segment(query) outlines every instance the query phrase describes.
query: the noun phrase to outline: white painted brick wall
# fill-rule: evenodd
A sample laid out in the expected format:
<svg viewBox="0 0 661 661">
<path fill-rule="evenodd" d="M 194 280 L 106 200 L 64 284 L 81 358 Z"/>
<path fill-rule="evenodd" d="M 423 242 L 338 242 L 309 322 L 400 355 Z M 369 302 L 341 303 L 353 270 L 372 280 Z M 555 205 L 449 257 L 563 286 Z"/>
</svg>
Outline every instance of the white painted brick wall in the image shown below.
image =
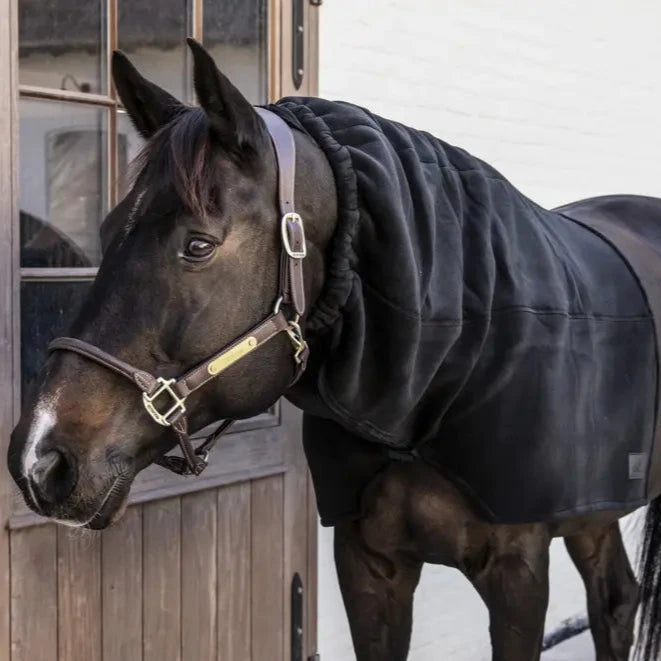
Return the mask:
<svg viewBox="0 0 661 661">
<path fill-rule="evenodd" d="M 527 195 L 548 207 L 593 195 L 621 192 L 661 195 L 661 38 L 661 4 L 650 0 L 557 0 L 553 2 L 501 0 L 325 0 L 321 10 L 320 95 L 356 102 L 378 113 L 426 130 L 467 149 L 495 166 Z M 411 661 L 429 661 L 448 658 L 458 661 L 489 660 L 486 611 L 466 580 L 447 568 L 426 567 L 416 598 Z M 320 583 L 319 646 L 323 661 L 346 661 L 353 658 L 332 561 L 331 531 L 322 530 L 320 537 Z M 552 587 L 547 629 L 585 608 L 582 586 L 560 543 L 552 547 Z"/>
</svg>

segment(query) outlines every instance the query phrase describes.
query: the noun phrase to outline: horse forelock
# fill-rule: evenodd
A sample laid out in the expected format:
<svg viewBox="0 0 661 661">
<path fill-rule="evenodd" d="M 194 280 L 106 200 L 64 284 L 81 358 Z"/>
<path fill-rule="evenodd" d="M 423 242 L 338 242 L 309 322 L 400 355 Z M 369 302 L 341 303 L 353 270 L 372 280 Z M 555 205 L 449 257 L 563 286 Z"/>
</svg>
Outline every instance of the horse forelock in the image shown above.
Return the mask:
<svg viewBox="0 0 661 661">
<path fill-rule="evenodd" d="M 132 209 L 133 216 L 137 218 L 140 210 L 147 208 L 166 187 L 173 190 L 187 212 L 201 218 L 218 214 L 220 202 L 219 189 L 221 179 L 217 161 L 213 156 L 213 145 L 211 139 L 209 119 L 201 108 L 186 108 L 171 122 L 159 130 L 145 145 L 132 164 L 131 171 L 132 184 L 138 186 L 140 191 L 137 201 L 137 208 Z"/>
</svg>

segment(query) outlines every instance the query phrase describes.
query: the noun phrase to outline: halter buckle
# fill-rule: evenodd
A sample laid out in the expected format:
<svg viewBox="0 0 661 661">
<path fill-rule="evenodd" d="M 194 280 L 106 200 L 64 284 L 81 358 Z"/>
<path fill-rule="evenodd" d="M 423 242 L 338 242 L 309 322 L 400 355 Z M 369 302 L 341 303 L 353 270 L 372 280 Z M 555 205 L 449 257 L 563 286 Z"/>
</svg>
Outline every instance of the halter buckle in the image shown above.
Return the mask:
<svg viewBox="0 0 661 661">
<path fill-rule="evenodd" d="M 161 385 L 153 394 L 143 393 L 143 404 L 146 410 L 157 424 L 167 427 L 171 426 L 178 418 L 186 412 L 185 399 L 180 398 L 175 392 L 172 387 L 176 382 L 175 378 L 167 380 L 159 376 L 156 381 Z M 165 413 L 161 413 L 155 406 L 155 400 L 165 393 L 170 396 L 174 403 Z"/>
<path fill-rule="evenodd" d="M 298 213 L 292 212 L 282 215 L 281 226 L 281 230 L 283 246 L 286 253 L 293 259 L 302 259 L 306 257 L 307 251 L 303 222 L 301 217 Z M 300 250 L 293 250 L 290 235 L 294 231 L 300 231 Z"/>
</svg>

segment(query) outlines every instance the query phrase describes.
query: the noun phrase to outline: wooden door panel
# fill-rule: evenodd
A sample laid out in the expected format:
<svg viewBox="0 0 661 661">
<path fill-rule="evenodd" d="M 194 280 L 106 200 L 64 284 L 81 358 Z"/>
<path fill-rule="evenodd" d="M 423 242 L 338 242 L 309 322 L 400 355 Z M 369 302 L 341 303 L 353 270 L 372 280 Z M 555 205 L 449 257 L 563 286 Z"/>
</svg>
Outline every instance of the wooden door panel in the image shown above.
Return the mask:
<svg viewBox="0 0 661 661">
<path fill-rule="evenodd" d="M 181 497 L 181 566 L 182 596 L 181 607 L 186 617 L 182 617 L 182 661 L 215 661 L 217 657 L 217 547 L 217 493 L 215 488 Z"/>
<path fill-rule="evenodd" d="M 283 472 L 285 471 L 284 443 L 278 406 L 277 412 L 262 415 L 252 419 L 238 422 L 226 436 L 222 437 L 218 444 L 209 457 L 209 465 L 202 474 L 194 478 L 175 474 L 155 465 L 150 466 L 139 475 L 131 490 L 131 502 L 141 502 L 205 489 Z"/>
<path fill-rule="evenodd" d="M 136 506 L 128 509 L 122 520 L 114 527 L 104 532 L 102 536 L 102 633 L 103 661 L 142 661 L 143 621 L 143 552 L 142 506 Z"/>
<path fill-rule="evenodd" d="M 5 465 L 6 442 L 16 421 L 20 399 L 20 327 L 18 241 L 20 223 L 17 192 L 18 76 L 17 0 L 0 0 L 0 81 L 10 93 L 0 96 L 0 395 L 0 463 L 3 473 L 0 484 L 0 661 L 287 661 L 290 657 L 290 588 L 293 572 L 300 573 L 305 587 L 304 658 L 315 651 L 316 515 L 300 443 L 299 415 L 285 404 L 251 420 L 239 422 L 214 453 L 210 467 L 199 479 L 182 478 L 155 467 L 141 473 L 130 496 L 133 504 L 117 526 L 102 533 L 80 533 L 54 527 L 30 513 L 15 493 Z M 291 93 L 291 46 L 282 42 L 291 38 L 291 0 L 269 0 L 269 80 L 271 100 Z M 299 94 L 314 94 L 316 83 L 316 51 L 313 45 L 317 12 L 306 5 L 307 68 Z M 116 23 L 116 2 L 107 0 L 112 22 Z M 117 154 L 112 152 L 109 169 L 117 175 Z M 117 118 L 110 109 L 109 130 L 113 131 Z M 38 275 L 25 268 L 25 278 Z"/>
<path fill-rule="evenodd" d="M 58 640 L 59 658 L 69 661 L 101 661 L 101 589 L 101 536 L 87 531 L 73 530 L 60 525 L 57 529 L 57 576 L 58 598 Z"/>
<path fill-rule="evenodd" d="M 307 487 L 307 553 L 306 572 L 304 580 L 305 597 L 304 606 L 305 615 L 304 632 L 305 647 L 306 653 L 311 657 L 317 649 L 317 625 L 318 605 L 317 601 L 318 573 L 318 552 L 317 545 L 318 517 L 315 492 L 311 476 L 308 472 Z"/>
<path fill-rule="evenodd" d="M 180 498 L 172 498 L 143 505 L 143 661 L 181 661 L 181 588 L 180 563 L 181 559 L 180 536 L 181 507 Z"/>
<path fill-rule="evenodd" d="M 58 606 L 57 583 L 57 528 L 50 524 L 45 526 L 35 527 L 13 533 L 11 537 L 11 611 L 12 617 L 11 632 L 12 661 L 58 661 Z"/>
<path fill-rule="evenodd" d="M 11 651 L 12 627 L 10 616 L 14 607 L 27 614 L 27 609 L 16 603 L 16 599 L 12 597 L 12 585 L 10 573 L 10 534 L 6 524 L 11 514 L 13 493 L 9 483 L 6 461 L 7 446 L 15 417 L 14 380 L 17 352 L 13 339 L 16 335 L 16 318 L 14 314 L 16 295 L 16 266 L 15 227 L 17 189 L 16 182 L 16 136 L 17 116 L 16 109 L 17 51 L 17 11 L 13 0 L 0 0 L 0 84 L 2 88 L 0 95 L 0 476 L 0 505 L 0 639 L 0 659 L 9 658 Z M 31 625 L 27 622 L 14 626 L 22 644 L 26 641 Z M 31 657 L 21 650 L 22 658 L 40 660 L 36 657 Z"/>
<path fill-rule="evenodd" d="M 283 661 L 284 619 L 282 604 L 283 584 L 283 517 L 284 511 L 283 488 L 284 484 L 281 476 L 252 481 L 252 503 L 251 580 L 252 606 L 251 611 L 252 633 L 252 661 Z"/>
<path fill-rule="evenodd" d="M 231 659 L 251 659 L 251 595 L 252 577 L 251 572 L 252 520 L 251 515 L 252 495 L 251 482 L 246 482 L 217 489 L 218 537 L 217 551 L 218 555 L 217 609 L 218 619 L 218 660 Z"/>
<path fill-rule="evenodd" d="M 299 439 L 295 437 L 286 444 L 286 456 L 289 469 L 283 476 L 284 484 L 283 542 L 284 574 L 286 583 L 291 581 L 294 574 L 298 573 L 303 583 L 304 592 L 303 633 L 303 649 L 309 649 L 308 629 L 311 625 L 306 608 L 312 594 L 309 588 L 311 582 L 308 565 L 308 545 L 301 542 L 313 536 L 315 542 L 313 560 L 316 566 L 316 507 L 313 499 L 313 519 L 309 517 L 308 486 L 308 473 L 306 461 Z M 283 658 L 288 661 L 291 654 L 291 628 L 288 624 L 291 616 L 291 592 L 286 588 L 283 592 L 282 610 L 284 615 L 285 628 Z M 293 413 L 290 408 L 285 408 L 285 423 L 291 424 L 290 417 Z"/>
<path fill-rule="evenodd" d="M 308 588 L 314 581 L 314 567 L 310 560 L 311 524 L 308 479 L 296 433 L 297 415 L 288 405 L 282 424 L 287 472 L 129 507 L 120 524 L 100 534 L 46 524 L 11 530 L 12 598 L 12 661 L 287 661 L 290 651 L 289 599 L 292 574 L 298 571 L 304 583 L 307 614 L 314 605 Z M 313 627 L 305 639 L 312 645 Z M 308 618 L 304 628 L 315 626 Z"/>
</svg>

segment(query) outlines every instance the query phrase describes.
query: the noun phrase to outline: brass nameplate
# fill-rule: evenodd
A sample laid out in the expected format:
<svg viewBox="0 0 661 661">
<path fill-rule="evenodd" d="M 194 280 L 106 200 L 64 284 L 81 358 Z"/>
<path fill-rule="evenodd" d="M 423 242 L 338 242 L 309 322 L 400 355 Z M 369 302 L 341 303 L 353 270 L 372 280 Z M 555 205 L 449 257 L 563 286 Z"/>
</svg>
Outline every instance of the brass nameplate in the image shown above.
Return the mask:
<svg viewBox="0 0 661 661">
<path fill-rule="evenodd" d="M 257 339 L 253 336 L 249 336 L 238 344 L 224 353 L 209 364 L 207 370 L 212 375 L 216 375 L 223 371 L 257 347 Z"/>
</svg>

